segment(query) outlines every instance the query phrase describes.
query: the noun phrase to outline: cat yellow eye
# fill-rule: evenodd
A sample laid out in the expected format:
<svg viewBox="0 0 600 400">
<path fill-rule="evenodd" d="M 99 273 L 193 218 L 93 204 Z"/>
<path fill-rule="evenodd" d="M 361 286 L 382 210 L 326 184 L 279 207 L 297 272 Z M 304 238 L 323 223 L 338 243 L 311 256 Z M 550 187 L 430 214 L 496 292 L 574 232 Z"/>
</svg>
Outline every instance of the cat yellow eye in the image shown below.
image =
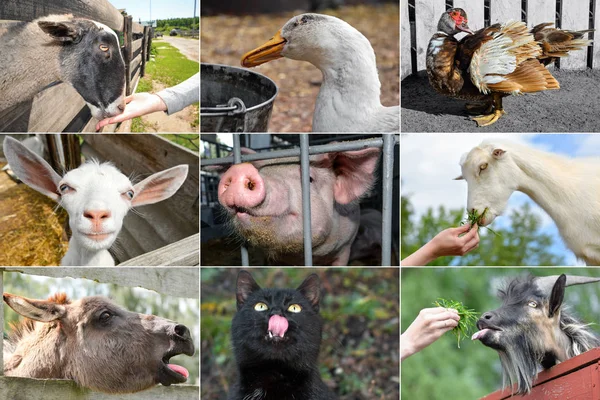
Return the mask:
<svg viewBox="0 0 600 400">
<path fill-rule="evenodd" d="M 297 313 L 301 312 L 302 308 L 300 305 L 296 304 L 293 304 L 288 307 L 288 311 L 295 313 Z"/>
<path fill-rule="evenodd" d="M 265 311 L 269 308 L 268 307 L 265 303 L 259 302 L 254 307 L 255 310 L 258 311 Z"/>
</svg>

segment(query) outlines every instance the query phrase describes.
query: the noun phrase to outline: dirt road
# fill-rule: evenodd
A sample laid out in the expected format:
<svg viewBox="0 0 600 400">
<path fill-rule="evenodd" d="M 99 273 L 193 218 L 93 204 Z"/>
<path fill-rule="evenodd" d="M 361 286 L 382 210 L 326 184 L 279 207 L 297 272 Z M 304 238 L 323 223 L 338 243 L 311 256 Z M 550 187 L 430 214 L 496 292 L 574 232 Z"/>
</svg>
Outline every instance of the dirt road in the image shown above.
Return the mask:
<svg viewBox="0 0 600 400">
<path fill-rule="evenodd" d="M 184 55 L 189 59 L 194 61 L 199 62 L 199 41 L 194 39 L 186 39 L 181 37 L 173 36 L 164 36 L 163 40 L 168 43 L 175 47 Z"/>
<path fill-rule="evenodd" d="M 504 99 L 503 104 L 506 114 L 496 123 L 490 126 L 478 128 L 475 122 L 469 120 L 464 110 L 464 101 L 453 99 L 440 95 L 432 89 L 424 71 L 404 79 L 401 84 L 401 132 L 561 132 L 600 132 L 600 92 L 599 88 L 600 70 L 570 71 L 560 70 L 551 72 L 559 82 L 561 89 L 520 96 L 510 96 Z"/>
</svg>

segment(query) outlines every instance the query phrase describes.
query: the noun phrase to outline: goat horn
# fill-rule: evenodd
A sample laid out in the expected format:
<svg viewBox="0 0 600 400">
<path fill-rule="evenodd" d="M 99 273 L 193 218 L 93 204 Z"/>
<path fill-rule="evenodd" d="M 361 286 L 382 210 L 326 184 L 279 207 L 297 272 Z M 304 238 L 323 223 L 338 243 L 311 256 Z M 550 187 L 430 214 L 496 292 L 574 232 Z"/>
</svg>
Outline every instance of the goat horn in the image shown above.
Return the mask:
<svg viewBox="0 0 600 400">
<path fill-rule="evenodd" d="M 553 276 L 537 277 L 536 279 L 536 283 L 543 292 L 548 295 L 551 293 L 553 287 L 560 275 L 551 275 Z M 600 281 L 600 278 L 596 277 L 578 276 L 570 275 L 566 275 L 567 279 L 566 282 L 566 286 L 570 286 L 589 283 L 598 282 Z"/>
</svg>

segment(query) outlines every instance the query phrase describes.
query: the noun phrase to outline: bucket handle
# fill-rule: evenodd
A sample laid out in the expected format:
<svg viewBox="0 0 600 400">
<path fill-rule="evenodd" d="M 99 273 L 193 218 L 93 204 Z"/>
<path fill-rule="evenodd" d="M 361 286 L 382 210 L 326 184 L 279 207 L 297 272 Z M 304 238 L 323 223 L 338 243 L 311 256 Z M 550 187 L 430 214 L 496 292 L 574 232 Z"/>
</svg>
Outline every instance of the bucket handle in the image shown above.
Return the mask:
<svg viewBox="0 0 600 400">
<path fill-rule="evenodd" d="M 246 113 L 246 107 L 243 101 L 237 97 L 233 97 L 228 101 L 226 105 L 218 105 L 215 107 L 200 107 L 200 116 L 208 117 L 227 116 L 235 116 Z"/>
</svg>

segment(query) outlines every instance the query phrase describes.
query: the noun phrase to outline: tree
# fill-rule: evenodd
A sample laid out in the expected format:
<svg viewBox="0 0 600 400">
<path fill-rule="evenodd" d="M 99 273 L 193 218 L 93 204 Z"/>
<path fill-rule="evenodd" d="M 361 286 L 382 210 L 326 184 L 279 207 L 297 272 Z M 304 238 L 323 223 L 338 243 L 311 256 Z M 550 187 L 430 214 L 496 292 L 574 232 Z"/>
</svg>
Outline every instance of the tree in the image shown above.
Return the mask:
<svg viewBox="0 0 600 400">
<path fill-rule="evenodd" d="M 456 266 L 460 265 L 471 266 L 481 265 L 490 266 L 541 266 L 564 265 L 564 257 L 553 253 L 549 250 L 554 242 L 552 236 L 541 232 L 541 219 L 533 213 L 529 204 L 525 203 L 522 208 L 513 210 L 509 216 L 501 217 L 510 219 L 509 228 L 494 228 L 495 234 L 481 227 L 479 248 L 462 257 L 442 257 L 433 261 L 429 266 Z M 402 245 L 402 259 L 413 253 L 444 229 L 459 226 L 465 215 L 464 209 L 448 210 L 442 205 L 437 210 L 437 214 L 431 207 L 415 223 L 414 212 L 409 198 L 402 197 L 402 231 L 401 235 Z"/>
</svg>

